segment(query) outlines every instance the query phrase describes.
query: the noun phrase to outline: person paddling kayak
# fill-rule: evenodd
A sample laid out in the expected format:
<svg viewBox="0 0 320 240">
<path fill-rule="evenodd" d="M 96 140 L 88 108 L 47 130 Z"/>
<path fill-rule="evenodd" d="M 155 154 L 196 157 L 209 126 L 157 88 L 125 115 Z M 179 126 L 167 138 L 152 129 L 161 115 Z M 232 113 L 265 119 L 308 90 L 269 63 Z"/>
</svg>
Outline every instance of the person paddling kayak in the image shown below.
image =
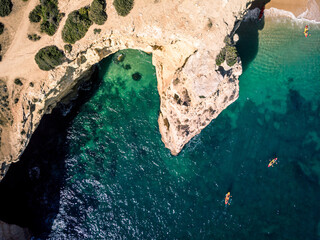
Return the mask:
<svg viewBox="0 0 320 240">
<path fill-rule="evenodd" d="M 225 197 L 225 205 L 230 205 L 229 201 L 232 196 L 231 196 L 230 192 L 228 192 Z"/>
<path fill-rule="evenodd" d="M 273 167 L 274 164 L 277 164 L 277 158 L 273 158 L 275 159 L 272 159 L 268 165 L 268 167 Z"/>
<path fill-rule="evenodd" d="M 308 25 L 306 25 L 304 31 L 305 38 L 306 37 L 310 36 L 309 35 L 309 29 Z"/>
</svg>

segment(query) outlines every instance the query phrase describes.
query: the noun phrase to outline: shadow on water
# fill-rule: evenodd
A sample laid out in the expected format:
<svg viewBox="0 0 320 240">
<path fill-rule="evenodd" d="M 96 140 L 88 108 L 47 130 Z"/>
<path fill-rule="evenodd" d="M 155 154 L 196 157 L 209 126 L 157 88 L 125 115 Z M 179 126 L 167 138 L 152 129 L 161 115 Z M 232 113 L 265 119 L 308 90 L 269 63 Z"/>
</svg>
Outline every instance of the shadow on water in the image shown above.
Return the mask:
<svg viewBox="0 0 320 240">
<path fill-rule="evenodd" d="M 259 38 L 259 31 L 261 31 L 264 27 L 265 22 L 263 17 L 260 21 L 248 19 L 248 20 L 242 22 L 236 32 L 239 36 L 239 40 L 236 45 L 238 52 L 242 62 L 243 67 L 243 71 L 245 71 L 248 67 L 250 63 L 254 60 L 258 52 Z"/>
<path fill-rule="evenodd" d="M 92 97 L 100 86 L 101 81 L 98 77 L 98 71 L 95 72 L 91 80 L 85 83 L 80 87 L 78 97 L 69 106 L 59 105 L 53 110 L 52 114 L 44 116 L 32 137 L 29 144 L 18 163 L 12 164 L 4 179 L 0 183 L 0 193 L 1 191 L 0 204 L 1 208 L 0 215 L 0 219 L 8 223 L 16 224 L 28 228 L 36 238 L 47 239 L 54 220 L 59 210 L 60 198 L 60 191 L 65 181 L 65 159 L 68 153 L 69 144 L 67 138 L 68 128 L 79 112 L 82 105 Z M 66 111 L 69 107 L 72 110 Z"/>
</svg>

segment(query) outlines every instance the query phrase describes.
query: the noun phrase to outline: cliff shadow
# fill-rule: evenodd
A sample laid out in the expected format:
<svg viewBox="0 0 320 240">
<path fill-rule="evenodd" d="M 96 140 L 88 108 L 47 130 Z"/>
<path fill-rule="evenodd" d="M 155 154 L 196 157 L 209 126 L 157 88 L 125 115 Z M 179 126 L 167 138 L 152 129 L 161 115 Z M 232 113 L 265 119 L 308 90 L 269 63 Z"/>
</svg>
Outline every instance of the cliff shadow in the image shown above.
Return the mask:
<svg viewBox="0 0 320 240">
<path fill-rule="evenodd" d="M 263 29 L 264 27 L 265 22 L 264 17 L 259 21 L 255 17 L 251 18 L 250 13 L 251 15 L 250 11 L 247 16 L 248 16 L 240 25 L 236 32 L 239 37 L 239 41 L 235 44 L 242 62 L 244 72 L 247 68 L 248 68 L 250 64 L 255 58 L 258 52 L 259 40 L 259 31 Z M 253 15 L 257 13 L 252 13 Z M 254 11 L 256 10 L 251 10 Z"/>
<path fill-rule="evenodd" d="M 6 222 L 28 228 L 37 239 L 46 239 L 50 232 L 55 218 L 58 213 L 60 204 L 60 191 L 65 181 L 66 168 L 65 165 L 65 159 L 68 153 L 69 146 L 67 136 L 68 128 L 80 110 L 80 107 L 94 95 L 102 81 L 98 76 L 98 71 L 95 71 L 90 81 L 86 82 L 80 87 L 77 98 L 67 105 L 59 104 L 50 114 L 43 117 L 38 127 L 32 136 L 26 149 L 21 157 L 19 162 L 11 165 L 5 177 L 0 183 L 0 190 L 1 194 L 0 201 L 0 219 Z"/>
</svg>

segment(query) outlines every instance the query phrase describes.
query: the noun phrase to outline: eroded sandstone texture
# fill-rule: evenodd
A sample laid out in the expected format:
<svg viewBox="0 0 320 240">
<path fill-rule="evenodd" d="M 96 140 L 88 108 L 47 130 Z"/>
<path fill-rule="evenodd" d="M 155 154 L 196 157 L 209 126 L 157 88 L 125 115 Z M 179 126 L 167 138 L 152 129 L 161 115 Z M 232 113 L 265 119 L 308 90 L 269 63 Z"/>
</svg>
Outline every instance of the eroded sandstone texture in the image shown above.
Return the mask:
<svg viewBox="0 0 320 240">
<path fill-rule="evenodd" d="M 37 68 L 33 58 L 39 48 L 53 43 L 63 50 L 64 44 L 61 39 L 61 25 L 56 34 L 52 37 L 44 36 L 38 43 L 17 39 L 13 41 L 14 45 L 9 48 L 0 64 L 0 84 L 6 87 L 6 91 L 2 98 L 0 116 L 2 122 L 1 127 L 0 175 L 3 176 L 11 163 L 18 160 L 44 113 L 48 112 L 64 97 L 69 94 L 79 81 L 89 77 L 92 66 L 107 56 L 119 50 L 129 48 L 138 49 L 152 53 L 158 81 L 158 89 L 161 100 L 159 123 L 160 130 L 164 144 L 174 155 L 178 154 L 187 142 L 209 124 L 211 120 L 217 117 L 220 112 L 237 99 L 239 93 L 238 78 L 242 71 L 240 60 L 233 68 L 224 65 L 218 68 L 215 63 L 215 59 L 221 48 L 225 45 L 224 41 L 225 37 L 231 34 L 236 22 L 240 21 L 252 1 L 246 0 L 175 0 L 158 0 L 154 1 L 137 0 L 131 13 L 125 17 L 119 17 L 116 13 L 114 7 L 107 1 L 108 20 L 101 28 L 101 34 L 95 35 L 92 29 L 98 26 L 91 26 L 85 38 L 74 44 L 72 54 L 66 54 L 69 61 L 49 73 L 45 73 Z M 60 0 L 59 4 L 61 11 L 67 14 L 75 9 L 72 1 Z M 90 4 L 90 0 L 77 1 L 78 7 Z M 13 83 L 15 78 L 21 78 L 24 86 L 18 86 Z M 36 4 L 36 0 L 31 0 L 28 4 Z M 27 18 L 28 13 L 22 12 L 23 16 Z M 25 41 L 20 45 L 14 42 Z M 64 17 L 60 25 L 66 21 Z M 28 23 L 27 19 L 21 19 Z"/>
</svg>

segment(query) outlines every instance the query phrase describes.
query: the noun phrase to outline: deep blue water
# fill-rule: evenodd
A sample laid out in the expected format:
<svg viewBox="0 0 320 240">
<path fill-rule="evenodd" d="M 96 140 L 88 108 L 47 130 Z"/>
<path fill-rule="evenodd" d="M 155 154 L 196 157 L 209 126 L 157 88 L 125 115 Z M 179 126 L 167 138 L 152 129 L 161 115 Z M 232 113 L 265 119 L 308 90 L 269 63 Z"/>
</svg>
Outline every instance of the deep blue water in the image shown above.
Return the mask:
<svg viewBox="0 0 320 240">
<path fill-rule="evenodd" d="M 28 199 L 30 212 L 20 214 L 27 219 L 28 214 L 36 215 L 35 219 L 41 219 L 44 226 L 36 228 L 37 220 L 33 223 L 34 234 L 40 238 L 58 239 L 260 239 L 316 240 L 320 238 L 320 137 L 320 67 L 320 26 L 311 25 L 312 36 L 306 40 L 303 35 L 303 23 L 269 20 L 262 31 L 255 30 L 251 22 L 239 29 L 240 39 L 238 48 L 246 69 L 240 79 L 240 98 L 230 106 L 200 134 L 190 141 L 178 156 L 172 156 L 161 141 L 157 123 L 160 104 L 154 67 L 151 63 L 151 56 L 135 50 L 123 51 L 125 58 L 123 63 L 116 63 L 114 55 L 99 63 L 99 72 L 95 79 L 96 86 L 66 118 L 59 115 L 53 122 L 61 126 L 61 130 L 47 130 L 53 120 L 42 127 L 48 140 L 42 140 L 44 150 L 27 150 L 25 158 L 30 159 L 34 157 L 41 160 L 31 161 L 27 164 L 28 173 L 23 179 L 31 190 L 24 198 Z M 280 162 L 273 168 L 266 167 L 270 160 L 277 156 Z M 232 197 L 231 205 L 225 206 L 224 196 L 230 190 Z M 133 80 L 131 75 L 138 72 L 143 76 L 140 81 Z M 34 211 L 38 202 L 40 211 Z M 40 176 L 35 172 L 40 168 Z M 56 123 L 62 120 L 66 123 Z"/>
</svg>

